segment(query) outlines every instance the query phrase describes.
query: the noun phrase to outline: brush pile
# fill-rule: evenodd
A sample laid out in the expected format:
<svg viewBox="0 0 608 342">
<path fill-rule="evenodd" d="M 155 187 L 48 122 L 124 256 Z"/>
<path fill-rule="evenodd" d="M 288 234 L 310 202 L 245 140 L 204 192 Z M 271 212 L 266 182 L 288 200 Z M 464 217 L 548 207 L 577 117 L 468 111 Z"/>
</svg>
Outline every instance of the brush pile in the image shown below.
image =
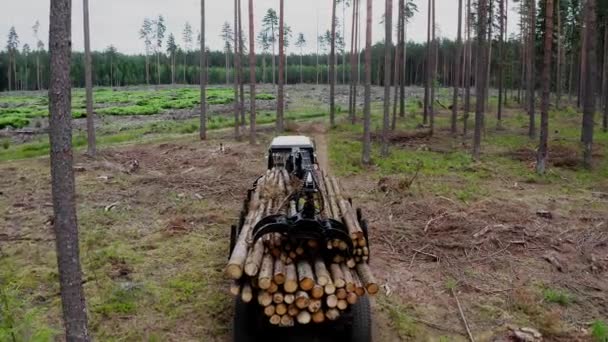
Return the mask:
<svg viewBox="0 0 608 342">
<path fill-rule="evenodd" d="M 309 183 L 314 178 L 314 194 L 304 194 L 304 181 L 290 174 L 284 169 L 272 169 L 260 178 L 248 195 L 241 221 L 241 228 L 225 272 L 232 281 L 231 293 L 246 303 L 256 301 L 272 325 L 287 327 L 299 324 L 319 323 L 336 320 L 345 311 L 367 293 L 371 295 L 376 294 L 379 288 L 367 262 L 369 258 L 368 243 L 356 213 L 350 202 L 344 195 L 336 179 L 316 170 L 307 175 Z M 304 200 L 314 209 L 314 222 L 319 222 L 319 227 L 341 226 L 344 234 L 326 234 L 322 237 L 306 234 L 306 229 L 298 229 L 297 225 L 287 233 L 271 231 L 254 240 L 254 228 L 262 219 L 270 217 L 285 217 L 286 222 L 295 222 L 293 218 L 301 217 Z"/>
</svg>

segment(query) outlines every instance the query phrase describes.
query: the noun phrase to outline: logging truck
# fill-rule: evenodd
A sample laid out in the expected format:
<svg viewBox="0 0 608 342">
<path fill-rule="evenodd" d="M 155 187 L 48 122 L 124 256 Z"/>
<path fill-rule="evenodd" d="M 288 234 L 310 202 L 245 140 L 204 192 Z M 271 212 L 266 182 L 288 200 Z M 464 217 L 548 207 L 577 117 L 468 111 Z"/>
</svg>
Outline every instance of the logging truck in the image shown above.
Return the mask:
<svg viewBox="0 0 608 342">
<path fill-rule="evenodd" d="M 248 192 L 237 224 L 233 225 L 231 231 L 229 260 L 225 270 L 226 276 L 232 281 L 230 292 L 236 297 L 232 339 L 237 342 L 252 341 L 286 341 L 291 339 L 366 342 L 371 341 L 371 317 L 369 295 L 377 294 L 379 287 L 368 264 L 370 256 L 367 224 L 359 209 L 355 209 L 336 178 L 320 170 L 313 140 L 304 136 L 281 136 L 273 139 L 267 154 L 267 172 L 255 181 Z"/>
</svg>

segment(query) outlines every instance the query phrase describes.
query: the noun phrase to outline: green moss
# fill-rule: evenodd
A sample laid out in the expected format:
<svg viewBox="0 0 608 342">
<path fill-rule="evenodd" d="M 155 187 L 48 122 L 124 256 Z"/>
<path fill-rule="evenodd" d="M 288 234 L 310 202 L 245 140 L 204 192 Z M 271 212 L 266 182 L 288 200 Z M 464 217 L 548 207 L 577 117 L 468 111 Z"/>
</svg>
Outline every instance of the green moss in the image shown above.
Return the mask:
<svg viewBox="0 0 608 342">
<path fill-rule="evenodd" d="M 557 289 L 547 288 L 543 290 L 543 297 L 546 302 L 558 304 L 563 306 L 567 306 L 571 304 L 572 298 L 570 294 L 564 291 Z"/>
<path fill-rule="evenodd" d="M 591 329 L 592 335 L 595 341 L 596 342 L 608 342 L 608 325 L 605 321 L 597 320 L 592 323 Z"/>
</svg>

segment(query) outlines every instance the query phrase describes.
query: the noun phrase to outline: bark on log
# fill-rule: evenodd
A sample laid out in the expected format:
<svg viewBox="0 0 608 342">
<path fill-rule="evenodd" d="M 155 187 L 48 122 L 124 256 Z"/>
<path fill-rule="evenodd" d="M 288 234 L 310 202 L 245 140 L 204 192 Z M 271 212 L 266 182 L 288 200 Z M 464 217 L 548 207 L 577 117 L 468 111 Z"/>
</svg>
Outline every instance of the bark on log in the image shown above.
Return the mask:
<svg viewBox="0 0 608 342">
<path fill-rule="evenodd" d="M 257 198 L 257 192 L 255 192 L 250 201 L 250 210 L 247 218 L 240 233 L 225 271 L 226 275 L 231 279 L 239 279 L 242 277 L 244 265 L 246 260 L 249 248 L 248 243 L 250 234 L 256 222 L 257 222 L 256 217 L 263 212 L 264 207 Z"/>
<path fill-rule="evenodd" d="M 254 245 L 253 249 L 249 253 L 246 260 L 245 267 L 245 272 L 248 276 L 252 277 L 256 276 L 261 266 L 264 255 L 264 244 L 262 240 L 263 239 L 259 239 Z"/>
<path fill-rule="evenodd" d="M 326 267 L 324 260 L 320 258 L 317 258 L 314 263 L 315 267 L 315 274 L 317 282 L 318 285 L 324 286 L 328 284 L 331 278 L 329 273 Z"/>
<path fill-rule="evenodd" d="M 286 293 L 294 293 L 297 291 L 298 287 L 298 282 L 296 268 L 294 264 L 288 264 L 285 268 L 285 272 L 286 278 L 285 282 L 283 286 Z"/>
<path fill-rule="evenodd" d="M 315 284 L 314 279 L 314 275 L 310 263 L 304 260 L 298 261 L 297 268 L 299 283 L 299 285 L 302 290 L 308 291 L 313 288 Z"/>
<path fill-rule="evenodd" d="M 361 281 L 364 285 L 368 293 L 372 295 L 376 294 L 379 290 L 379 287 L 374 276 L 373 275 L 367 263 L 361 263 L 357 265 L 357 270 L 359 277 Z"/>
<path fill-rule="evenodd" d="M 258 280 L 258 285 L 261 289 L 265 290 L 270 288 L 273 277 L 273 269 L 274 263 L 272 255 L 266 253 L 263 258 L 262 265 L 259 273 Z"/>
<path fill-rule="evenodd" d="M 352 292 L 355 290 L 355 286 L 351 271 L 347 265 L 345 264 L 341 264 L 341 269 L 344 275 L 346 291 L 348 292 Z"/>
<path fill-rule="evenodd" d="M 333 282 L 336 288 L 342 288 L 345 286 L 345 282 L 343 273 L 339 264 L 334 263 L 330 265 L 330 270 Z"/>
<path fill-rule="evenodd" d="M 279 285 L 283 285 L 285 282 L 285 265 L 281 260 L 280 258 L 275 260 L 274 267 L 274 275 L 273 279 L 275 283 Z"/>
</svg>

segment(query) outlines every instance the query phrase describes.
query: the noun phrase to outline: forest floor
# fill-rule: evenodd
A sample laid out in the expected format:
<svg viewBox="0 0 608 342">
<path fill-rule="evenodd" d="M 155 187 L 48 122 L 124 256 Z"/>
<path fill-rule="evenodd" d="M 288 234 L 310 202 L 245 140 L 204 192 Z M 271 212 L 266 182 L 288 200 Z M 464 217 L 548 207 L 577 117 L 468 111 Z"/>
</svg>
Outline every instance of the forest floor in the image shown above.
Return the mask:
<svg viewBox="0 0 608 342">
<path fill-rule="evenodd" d="M 594 171 L 583 171 L 578 161 L 578 116 L 570 111 L 551 113 L 550 171 L 543 177 L 534 175 L 534 142 L 526 137 L 526 118 L 518 108 L 508 108 L 502 129 L 498 131 L 492 114 L 488 114 L 481 161 L 475 162 L 469 157 L 469 139 L 449 136 L 447 110 L 440 108 L 435 136 L 430 137 L 422 126 L 416 99 L 408 103 L 408 118 L 398 120 L 398 130 L 391 135 L 391 155 L 381 160 L 377 141 L 374 147 L 374 166 L 360 166 L 361 126 L 348 124 L 341 113 L 338 128 L 328 131 L 326 119 L 299 117 L 286 124 L 289 131 L 315 136 L 322 162 L 336 174 L 370 222 L 373 269 L 383 289 L 374 302 L 374 341 L 467 341 L 457 300 L 477 341 L 507 341 L 517 328 L 537 329 L 549 341 L 592 341 L 608 331 L 608 158 L 604 157 L 608 146 L 608 134 L 598 132 Z M 99 158 L 89 159 L 78 150 L 75 163 L 82 263 L 91 327 L 97 341 L 230 341 L 233 301 L 222 273 L 228 254 L 229 227 L 237 218 L 246 189 L 265 168 L 264 151 L 273 133 L 271 127 L 262 126 L 258 146 L 233 141 L 231 129 L 212 131 L 209 141 L 199 142 L 195 133 L 174 131 L 134 134 L 132 139 L 104 143 Z M 49 165 L 48 157 L 26 158 L 17 152 L 17 160 L 0 162 L 0 272 L 1 308 L 0 341 L 9 331 L 28 339 L 48 340 L 61 332 L 61 316 L 52 226 Z M 321 89 L 313 94 L 309 86 L 290 89 L 291 113 L 326 112 Z M 374 103 L 374 132 L 380 127 L 381 103 Z M 337 103 L 346 108 L 347 93 L 342 88 Z"/>
</svg>

